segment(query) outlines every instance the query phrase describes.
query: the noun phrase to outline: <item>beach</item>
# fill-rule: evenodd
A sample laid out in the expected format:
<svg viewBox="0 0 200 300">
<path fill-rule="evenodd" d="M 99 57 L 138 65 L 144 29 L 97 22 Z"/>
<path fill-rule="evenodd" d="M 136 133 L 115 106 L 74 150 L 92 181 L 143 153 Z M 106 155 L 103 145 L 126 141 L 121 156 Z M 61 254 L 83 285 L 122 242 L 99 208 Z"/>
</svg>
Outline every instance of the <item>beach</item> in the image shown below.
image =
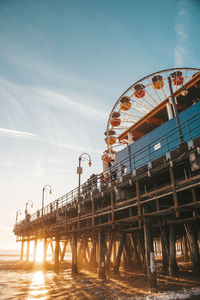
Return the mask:
<svg viewBox="0 0 200 300">
<path fill-rule="evenodd" d="M 121 269 L 119 275 L 109 274 L 105 280 L 98 279 L 96 274 L 90 270 L 79 270 L 79 274 L 75 276 L 71 275 L 71 267 L 70 262 L 66 262 L 61 265 L 60 275 L 53 273 L 53 265 L 48 263 L 45 272 L 42 268 L 41 262 L 36 264 L 30 263 L 20 262 L 18 255 L 4 254 L 0 256 L 0 300 L 13 299 L 11 300 L 22 299 L 32 300 L 35 299 L 58 299 L 81 300 L 85 299 L 104 300 L 156 300 L 191 299 L 195 300 L 200 299 L 200 281 L 190 272 L 184 272 L 184 266 L 178 277 L 171 278 L 158 271 L 157 277 L 158 289 L 152 292 L 148 291 L 146 287 L 145 275 L 139 271 L 130 270 L 129 271 Z"/>
</svg>

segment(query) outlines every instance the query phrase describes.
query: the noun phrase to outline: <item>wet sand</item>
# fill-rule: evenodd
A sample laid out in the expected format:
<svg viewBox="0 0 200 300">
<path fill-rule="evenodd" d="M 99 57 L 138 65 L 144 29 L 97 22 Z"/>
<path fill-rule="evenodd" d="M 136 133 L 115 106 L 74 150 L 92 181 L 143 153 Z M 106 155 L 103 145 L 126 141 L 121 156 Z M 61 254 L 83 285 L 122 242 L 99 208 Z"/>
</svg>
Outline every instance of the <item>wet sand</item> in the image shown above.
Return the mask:
<svg viewBox="0 0 200 300">
<path fill-rule="evenodd" d="M 200 299 L 200 278 L 194 275 L 191 271 L 191 266 L 188 262 L 179 264 L 180 270 L 179 274 L 173 278 L 166 275 L 161 272 L 161 265 L 157 263 L 158 272 L 157 273 L 157 290 L 152 292 L 147 289 L 145 274 L 138 270 L 125 270 L 121 269 L 119 274 L 110 273 L 105 280 L 99 280 L 93 270 L 87 270 L 80 269 L 78 275 L 74 276 L 71 275 L 71 264 L 66 262 L 61 265 L 60 275 L 56 275 L 53 271 L 53 265 L 48 263 L 45 270 L 42 271 L 42 265 L 38 263 L 37 264 L 29 263 L 22 263 L 18 261 L 6 261 L 0 260 L 0 289 L 3 285 L 7 286 L 7 290 L 0 291 L 0 299 L 58 299 L 81 300 L 85 299 L 104 300 L 126 300 L 141 299 L 165 299 L 169 300 L 178 299 Z M 6 281 L 6 275 L 8 278 Z"/>
</svg>

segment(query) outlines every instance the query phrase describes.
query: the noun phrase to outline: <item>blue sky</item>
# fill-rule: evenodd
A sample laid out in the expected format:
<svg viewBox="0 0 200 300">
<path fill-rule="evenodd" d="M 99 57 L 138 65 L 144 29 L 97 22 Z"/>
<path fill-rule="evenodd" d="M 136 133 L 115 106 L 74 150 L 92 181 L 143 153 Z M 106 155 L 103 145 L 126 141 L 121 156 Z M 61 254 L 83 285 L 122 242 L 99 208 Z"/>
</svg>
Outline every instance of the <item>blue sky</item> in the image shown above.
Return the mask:
<svg viewBox="0 0 200 300">
<path fill-rule="evenodd" d="M 15 219 L 15 213 L 18 208 L 24 209 L 26 201 L 30 199 L 35 203 L 33 211 L 41 207 L 41 198 L 42 188 L 46 183 L 52 186 L 53 196 L 45 195 L 45 203 L 51 201 L 72 189 L 78 184 L 76 170 L 79 155 L 83 152 L 90 153 L 94 165 L 90 168 L 83 162 L 84 171 L 83 180 L 93 173 L 99 173 L 101 169 L 101 154 L 105 148 L 104 133 L 108 116 L 114 104 L 122 93 L 137 80 L 144 76 L 162 69 L 173 67 L 199 67 L 200 52 L 199 38 L 200 19 L 199 21 L 200 2 L 196 0 L 159 0 L 124 1 L 110 0 L 105 1 L 69 0 L 0 0 L 0 146 L 0 178 L 1 200 L 0 223 L 0 248 L 15 247 L 15 239 L 11 232 Z"/>
</svg>

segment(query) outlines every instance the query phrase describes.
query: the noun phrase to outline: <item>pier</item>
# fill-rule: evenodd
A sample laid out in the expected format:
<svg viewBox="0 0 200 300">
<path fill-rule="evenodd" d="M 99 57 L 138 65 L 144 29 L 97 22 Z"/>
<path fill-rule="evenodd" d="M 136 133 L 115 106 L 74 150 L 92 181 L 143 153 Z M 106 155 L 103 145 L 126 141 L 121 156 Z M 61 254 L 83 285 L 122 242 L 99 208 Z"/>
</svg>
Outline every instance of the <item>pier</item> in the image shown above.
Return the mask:
<svg viewBox="0 0 200 300">
<path fill-rule="evenodd" d="M 95 176 L 75 189 L 64 195 L 16 224 L 14 228 L 14 233 L 21 244 L 21 259 L 24 259 L 24 245 L 27 244 L 26 251 L 26 261 L 29 261 L 29 247 L 30 241 L 34 241 L 34 259 L 38 240 L 43 241 L 43 262 L 46 263 L 47 247 L 51 248 L 55 272 L 59 273 L 60 264 L 64 259 L 67 247 L 69 247 L 72 255 L 71 270 L 73 274 L 77 274 L 80 267 L 87 268 L 97 267 L 99 279 L 106 279 L 110 272 L 119 273 L 121 267 L 132 270 L 137 269 L 146 274 L 148 289 L 156 289 L 157 283 L 156 268 L 158 258 L 162 263 L 163 273 L 173 276 L 179 273 L 177 258 L 181 255 L 185 261 L 191 260 L 192 266 L 192 271 L 200 276 L 200 175 L 200 112 L 198 111 L 180 124 L 184 135 L 180 138 L 180 128 L 179 124 L 162 134 L 157 142 L 151 141 L 136 153 L 128 155 L 125 159 L 108 168 L 103 172 Z M 190 83 L 190 87 L 198 82 L 199 75 Z M 155 124 L 159 120 L 151 116 Z M 152 145 L 157 152 L 151 152 Z M 161 142 L 164 146 L 160 147 Z"/>
<path fill-rule="evenodd" d="M 35 241 L 35 253 L 38 239 L 44 242 L 44 263 L 46 259 L 46 254 L 48 245 L 52 248 L 55 272 L 59 273 L 59 263 L 63 260 L 67 244 L 70 244 L 72 255 L 72 272 L 77 274 L 79 265 L 98 265 L 98 278 L 105 278 L 110 271 L 119 272 L 120 265 L 141 268 L 147 275 L 148 284 L 150 288 L 156 288 L 156 264 L 155 257 L 158 253 L 162 256 L 163 270 L 172 276 L 177 273 L 176 248 L 178 247 L 186 259 L 191 259 L 194 272 L 200 273 L 200 261 L 198 244 L 200 240 L 200 201 L 199 197 L 200 183 L 200 169 L 199 156 L 200 138 L 193 141 L 193 146 L 186 144 L 180 145 L 179 149 L 170 153 L 170 158 L 165 156 L 154 161 L 150 170 L 147 166 L 138 169 L 135 175 L 129 174 L 101 185 L 99 176 L 95 187 L 78 195 L 78 188 L 44 207 L 44 212 L 39 211 L 32 215 L 30 220 L 23 220 L 15 226 L 14 232 L 21 244 L 21 260 L 23 256 L 24 243 L 27 243 L 26 261 L 29 261 L 29 241 Z M 62 251 L 59 244 L 64 243 Z M 84 188 L 84 183 L 81 187 L 81 192 Z M 191 165 L 195 170 L 191 172 Z"/>
</svg>

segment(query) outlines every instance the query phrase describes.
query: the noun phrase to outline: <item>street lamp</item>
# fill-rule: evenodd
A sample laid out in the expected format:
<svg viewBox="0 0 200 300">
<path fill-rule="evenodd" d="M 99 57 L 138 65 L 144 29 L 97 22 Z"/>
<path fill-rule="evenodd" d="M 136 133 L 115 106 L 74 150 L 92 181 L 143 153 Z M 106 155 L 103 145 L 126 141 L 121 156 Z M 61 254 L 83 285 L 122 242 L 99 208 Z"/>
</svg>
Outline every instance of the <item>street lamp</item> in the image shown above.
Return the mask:
<svg viewBox="0 0 200 300">
<path fill-rule="evenodd" d="M 33 205 L 33 202 L 30 200 L 29 199 L 26 203 L 25 214 L 26 217 L 28 213 L 28 206 L 30 202 L 30 204 L 32 209 Z"/>
<path fill-rule="evenodd" d="M 52 190 L 50 185 L 46 185 L 43 187 L 42 194 L 42 219 L 43 217 L 44 202 L 44 193 L 47 188 L 49 189 L 49 193 L 52 194 Z"/>
<path fill-rule="evenodd" d="M 21 210 L 19 208 L 16 212 L 16 223 L 17 225 L 18 216 L 21 215 Z"/>
<path fill-rule="evenodd" d="M 82 153 L 79 157 L 79 166 L 77 167 L 78 181 L 78 194 L 80 195 L 81 178 L 82 171 L 81 162 L 83 160 L 88 160 L 88 166 L 91 167 L 92 165 L 91 158 L 89 154 L 87 153 Z M 84 157 L 84 155 L 88 156 L 88 158 Z"/>
<path fill-rule="evenodd" d="M 188 92 L 188 91 L 185 86 L 183 86 L 181 92 L 182 97 L 183 96 L 187 96 Z"/>
<path fill-rule="evenodd" d="M 169 98 L 171 101 L 172 106 L 174 111 L 174 113 L 176 120 L 179 133 L 180 144 L 181 143 L 185 142 L 184 141 L 184 140 L 181 127 L 180 125 L 180 121 L 176 105 L 176 103 L 173 91 L 172 85 L 172 81 L 170 75 L 168 78 L 168 83 L 170 92 L 170 96 Z"/>
</svg>

